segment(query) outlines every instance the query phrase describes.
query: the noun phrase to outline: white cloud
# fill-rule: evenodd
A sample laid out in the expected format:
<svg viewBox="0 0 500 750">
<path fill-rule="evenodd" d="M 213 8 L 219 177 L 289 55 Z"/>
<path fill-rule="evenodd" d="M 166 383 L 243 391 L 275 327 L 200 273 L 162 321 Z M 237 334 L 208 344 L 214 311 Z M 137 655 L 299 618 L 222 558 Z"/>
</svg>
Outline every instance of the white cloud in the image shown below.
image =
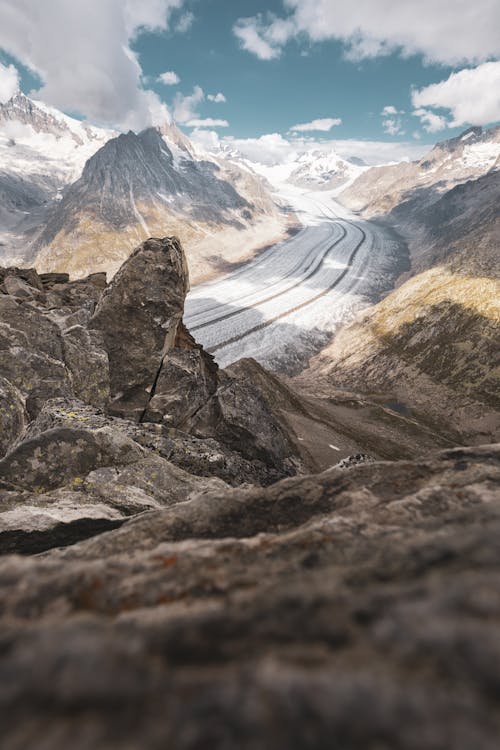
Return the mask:
<svg viewBox="0 0 500 750">
<path fill-rule="evenodd" d="M 221 93 L 205 96 L 203 89 L 199 86 L 195 86 L 193 90 L 192 94 L 186 96 L 179 92 L 174 98 L 173 107 L 173 116 L 176 121 L 189 127 L 198 128 L 223 127 L 229 127 L 229 123 L 225 120 L 209 118 L 204 119 L 200 118 L 199 107 L 206 99 L 219 102 L 225 101 L 225 97 Z"/>
<path fill-rule="evenodd" d="M 400 118 L 385 118 L 382 123 L 384 131 L 389 135 L 393 136 L 396 135 L 404 135 L 405 132 Z"/>
<path fill-rule="evenodd" d="M 195 17 L 193 13 L 189 11 L 181 15 L 175 26 L 175 31 L 180 33 L 184 33 L 188 31 L 194 23 Z"/>
<path fill-rule="evenodd" d="M 196 119 L 190 120 L 185 123 L 187 127 L 198 128 L 223 127 L 222 128 L 229 127 L 229 123 L 227 120 L 208 118 L 203 119 Z"/>
<path fill-rule="evenodd" d="M 385 132 L 391 136 L 398 135 L 404 135 L 405 133 L 403 126 L 402 119 L 400 116 L 404 114 L 403 110 L 399 110 L 393 105 L 386 105 L 381 112 L 382 118 L 382 125 Z"/>
<path fill-rule="evenodd" d="M 236 148 L 245 156 L 252 161 L 268 165 L 273 165 L 279 163 L 285 163 L 296 150 L 290 141 L 286 139 L 280 134 L 276 133 L 266 134 L 258 138 L 238 139 L 230 136 L 222 139 L 222 143 L 232 148 Z"/>
<path fill-rule="evenodd" d="M 223 93 L 219 92 L 216 94 L 208 94 L 207 97 L 208 100 L 215 103 L 225 103 L 227 100 Z"/>
<path fill-rule="evenodd" d="M 423 108 L 415 109 L 412 114 L 420 119 L 424 129 L 425 130 L 430 133 L 438 132 L 446 128 L 449 124 L 445 117 L 432 112 Z"/>
<path fill-rule="evenodd" d="M 443 108 L 450 111 L 452 118 L 450 122 L 446 123 L 449 127 L 458 127 L 466 124 L 477 125 L 486 125 L 500 120 L 500 61 L 484 63 L 473 69 L 464 69 L 452 74 L 445 80 L 413 92 L 412 101 L 418 112 L 425 112 L 425 117 L 429 119 L 430 113 L 421 108 Z"/>
<path fill-rule="evenodd" d="M 191 95 L 184 95 L 179 92 L 175 96 L 173 104 L 173 115 L 175 120 L 180 123 L 185 123 L 199 118 L 199 113 L 198 109 L 200 104 L 205 100 L 205 95 L 203 89 L 199 86 L 195 86 Z"/>
<path fill-rule="evenodd" d="M 245 18 L 239 19 L 233 28 L 233 32 L 239 40 L 242 48 L 252 53 L 262 60 L 271 60 L 280 56 L 281 52 L 281 48 L 288 38 L 288 34 L 284 32 L 280 38 L 278 25 L 284 22 L 273 16 L 268 18 L 268 23 L 264 22 L 263 17 L 259 15 L 253 18 Z"/>
<path fill-rule="evenodd" d="M 330 0 L 283 0 L 288 15 L 284 18 L 259 15 L 238 20 L 233 29 L 243 48 L 264 60 L 278 58 L 284 46 L 291 38 L 305 36 L 315 42 L 336 39 L 344 42 L 347 57 L 355 60 L 386 55 L 398 50 L 406 55 L 421 54 L 429 61 L 454 65 L 466 62 L 480 62 L 500 55 L 500 3 L 496 0 L 420 0 L 358 0 L 354 3 L 341 3 Z"/>
<path fill-rule="evenodd" d="M 173 71 L 166 71 L 158 76 L 157 81 L 166 85 L 176 85 L 180 83 L 180 79 L 178 75 Z"/>
<path fill-rule="evenodd" d="M 0 104 L 4 103 L 13 97 L 19 89 L 19 74 L 14 65 L 10 65 L 6 66 L 0 63 Z"/>
<path fill-rule="evenodd" d="M 23 63 L 41 79 L 42 85 L 36 96 L 48 103 L 67 111 L 77 112 L 95 122 L 136 129 L 155 123 L 155 118 L 168 118 L 168 112 L 154 93 L 143 90 L 141 65 L 130 47 L 131 41 L 144 29 L 168 29 L 172 12 L 181 8 L 185 0 L 43 0 L 0 0 L 0 47 Z"/>
<path fill-rule="evenodd" d="M 317 131 L 324 132 L 328 132 L 335 126 L 342 125 L 342 120 L 339 118 L 323 118 L 321 119 L 316 119 L 309 122 L 295 125 L 290 128 L 291 131 L 300 132 L 313 132 Z"/>
<path fill-rule="evenodd" d="M 221 145 L 219 137 L 216 131 L 197 128 L 190 133 L 190 140 L 205 150 L 215 152 L 219 151 Z"/>
</svg>

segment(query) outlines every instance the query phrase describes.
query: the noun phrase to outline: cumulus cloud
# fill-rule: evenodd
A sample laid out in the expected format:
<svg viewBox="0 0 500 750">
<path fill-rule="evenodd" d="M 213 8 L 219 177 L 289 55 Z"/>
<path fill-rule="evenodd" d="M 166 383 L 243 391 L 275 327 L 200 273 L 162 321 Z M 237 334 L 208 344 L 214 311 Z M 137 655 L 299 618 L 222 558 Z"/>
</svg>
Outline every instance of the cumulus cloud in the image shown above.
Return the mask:
<svg viewBox="0 0 500 750">
<path fill-rule="evenodd" d="M 214 95 L 210 94 L 206 96 L 203 90 L 200 86 L 195 86 L 192 93 L 188 95 L 184 95 L 179 92 L 174 98 L 173 107 L 173 117 L 179 123 L 184 124 L 188 127 L 199 128 L 222 127 L 229 127 L 227 120 L 210 118 L 202 119 L 199 112 L 200 105 L 206 100 L 219 103 L 227 101 L 222 93 L 218 93 Z"/>
<path fill-rule="evenodd" d="M 199 106 L 205 99 L 205 95 L 203 89 L 199 86 L 195 86 L 191 95 L 184 95 L 179 92 L 174 98 L 173 107 L 173 116 L 176 121 L 180 123 L 186 123 L 193 120 L 199 119 Z"/>
<path fill-rule="evenodd" d="M 169 114 L 155 94 L 142 88 L 142 71 L 138 60 L 129 44 L 143 30 L 164 30 L 168 28 L 173 13 L 182 7 L 184 0 L 66 0 L 0 0 L 0 47 L 24 64 L 41 79 L 41 88 L 35 93 L 39 98 L 63 110 L 75 112 L 95 122 L 136 129 L 153 124 L 158 117 L 164 120 Z"/>
<path fill-rule="evenodd" d="M 405 133 L 403 127 L 401 115 L 405 114 L 403 110 L 399 110 L 393 105 L 386 105 L 381 112 L 382 120 L 382 125 L 385 132 L 390 135 L 404 135 Z"/>
<path fill-rule="evenodd" d="M 4 103 L 14 96 L 19 89 L 19 72 L 13 64 L 7 66 L 0 63 L 0 104 Z"/>
<path fill-rule="evenodd" d="M 467 68 L 452 74 L 445 80 L 413 92 L 412 97 L 412 104 L 418 108 L 415 114 L 420 117 L 426 119 L 428 123 L 436 123 L 435 129 L 438 130 L 436 118 L 450 127 L 458 127 L 466 124 L 477 125 L 486 125 L 500 120 L 500 61 L 484 63 L 475 68 Z M 428 112 L 427 107 L 434 108 L 441 108 L 449 110 L 452 119 L 447 123 L 444 117 Z"/>
<path fill-rule="evenodd" d="M 206 151 L 212 152 L 216 152 L 220 150 L 221 144 L 218 133 L 216 131 L 199 128 L 195 128 L 190 134 L 191 141 Z"/>
<path fill-rule="evenodd" d="M 215 103 L 225 103 L 227 100 L 223 93 L 219 92 L 216 94 L 208 94 L 207 96 L 207 100 L 208 100 Z"/>
<path fill-rule="evenodd" d="M 412 114 L 420 119 L 424 129 L 425 130 L 430 133 L 438 132 L 450 125 L 444 116 L 436 114 L 431 111 L 424 108 L 415 109 Z"/>
<path fill-rule="evenodd" d="M 317 131 L 322 132 L 328 132 L 335 126 L 342 125 L 342 120 L 339 118 L 322 118 L 320 119 L 316 119 L 309 122 L 295 125 L 290 128 L 291 131 L 300 132 L 313 132 Z"/>
<path fill-rule="evenodd" d="M 286 162 L 298 150 L 293 147 L 291 142 L 278 133 L 270 133 L 257 138 L 238 139 L 229 136 L 220 141 L 231 148 L 235 148 L 252 161 L 268 165 L 272 165 Z"/>
<path fill-rule="evenodd" d="M 221 119 L 206 118 L 204 119 L 196 119 L 190 120 L 185 123 L 187 127 L 198 128 L 223 127 L 224 128 L 229 127 L 229 121 Z"/>
<path fill-rule="evenodd" d="M 381 113 L 384 116 L 389 116 L 396 115 L 400 114 L 400 113 L 395 106 L 391 105 L 386 105 L 383 109 Z"/>
<path fill-rule="evenodd" d="M 157 81 L 166 85 L 176 85 L 180 83 L 180 79 L 178 75 L 173 71 L 166 71 L 158 76 Z"/>
<path fill-rule="evenodd" d="M 254 54 L 261 60 L 271 60 L 279 57 L 283 46 L 294 33 L 294 26 L 293 21 L 281 19 L 272 14 L 267 14 L 265 18 L 260 14 L 254 17 L 239 19 L 233 28 L 234 34 L 238 39 L 242 48 Z"/>
<path fill-rule="evenodd" d="M 265 61 L 279 57 L 285 44 L 292 38 L 304 36 L 315 42 L 336 39 L 344 43 L 347 57 L 357 60 L 385 55 L 398 51 L 406 55 L 421 54 L 429 61 L 455 65 L 466 62 L 480 62 L 500 55 L 500 5 L 497 0 L 428 0 L 358 0 L 354 3 L 335 3 L 330 0 L 282 0 L 288 15 L 283 18 L 270 15 L 239 19 L 234 27 L 234 32 L 243 48 Z"/>
</svg>

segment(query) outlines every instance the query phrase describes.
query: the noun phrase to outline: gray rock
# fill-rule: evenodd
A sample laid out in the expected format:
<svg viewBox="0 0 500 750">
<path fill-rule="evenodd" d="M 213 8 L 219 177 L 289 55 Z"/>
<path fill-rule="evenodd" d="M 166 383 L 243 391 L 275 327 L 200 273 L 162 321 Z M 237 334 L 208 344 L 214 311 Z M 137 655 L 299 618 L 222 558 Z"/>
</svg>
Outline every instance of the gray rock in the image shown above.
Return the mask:
<svg viewBox="0 0 500 750">
<path fill-rule="evenodd" d="M 43 432 L 39 436 L 25 440 L 0 461 L 0 486 L 9 489 L 26 489 L 39 492 L 64 486 L 71 481 L 79 483 L 83 481 L 82 476 L 99 467 L 126 464 L 137 460 L 144 455 L 144 450 L 137 444 L 122 434 L 105 427 L 95 431 L 90 431 L 83 428 L 66 428 L 60 427 Z"/>
<path fill-rule="evenodd" d="M 91 322 L 91 327 L 102 332 L 110 364 L 112 409 L 114 413 L 140 420 L 146 407 L 165 356 L 174 344 L 178 327 L 182 317 L 185 296 L 189 286 L 187 265 L 180 243 L 176 238 L 149 239 L 138 247 L 124 264 L 102 296 Z"/>
<path fill-rule="evenodd" d="M 30 287 L 25 281 L 15 276 L 7 276 L 4 281 L 4 285 L 6 292 L 11 296 L 23 300 L 33 300 L 35 297 L 35 290 Z"/>
<path fill-rule="evenodd" d="M 0 375 L 15 385 L 25 398 L 27 411 L 30 419 L 35 418 L 45 402 L 49 399 L 60 397 L 68 397 L 73 395 L 73 388 L 71 374 L 64 363 L 43 353 L 39 354 L 21 346 L 13 346 L 6 349 L 0 350 Z"/>
<path fill-rule="evenodd" d="M 98 406 L 104 406 L 108 403 L 110 395 L 110 380 L 108 355 L 105 349 L 102 334 L 98 331 L 93 330 L 89 331 L 81 325 L 75 325 L 63 331 L 64 353 L 65 362 L 72 375 L 73 390 L 76 397 L 90 404 Z"/>
<path fill-rule="evenodd" d="M 495 701 L 498 692 L 500 549 L 500 445 L 448 451 L 427 460 L 371 463 L 308 477 L 287 479 L 267 489 L 234 490 L 196 496 L 176 506 L 143 514 L 100 536 L 32 558 L 5 557 L 0 568 L 0 632 L 2 648 L 0 667 L 0 729 L 6 750 L 29 746 L 42 730 L 47 747 L 103 750 L 140 747 L 145 750 L 243 747 L 247 750 L 328 748 L 336 741 L 346 750 L 384 746 L 406 750 L 497 749 L 500 721 Z"/>
<path fill-rule="evenodd" d="M 218 368 L 211 356 L 198 344 L 180 322 L 173 346 L 165 356 L 143 417 L 143 421 L 161 422 L 168 426 L 190 431 L 192 425 L 197 413 L 208 401 L 215 392 L 218 384 L 217 372 Z"/>
<path fill-rule="evenodd" d="M 336 469 L 349 469 L 360 464 L 374 462 L 374 458 L 367 454 L 361 453 L 351 455 L 343 459 L 339 462 L 332 468 Z"/>
<path fill-rule="evenodd" d="M 22 433 L 25 427 L 27 420 L 27 415 L 25 409 L 24 400 L 20 392 L 8 381 L 4 378 L 0 376 L 0 459 L 8 451 Z"/>
<path fill-rule="evenodd" d="M 74 429 L 98 430 L 104 427 L 120 432 L 140 445 L 148 451 L 160 456 L 190 474 L 202 477 L 218 476 L 230 485 L 240 485 L 244 483 L 267 485 L 282 478 L 284 474 L 260 461 L 250 461 L 213 438 L 199 438 L 176 429 L 166 428 L 163 424 L 147 423 L 140 424 L 108 415 L 103 410 L 74 399 L 52 399 L 45 403 L 35 419 L 30 422 L 25 431 L 23 439 L 36 437 L 49 430 L 59 427 Z"/>
<path fill-rule="evenodd" d="M 270 407 L 262 392 L 248 381 L 233 378 L 225 374 L 220 380 L 220 384 L 216 393 L 198 413 L 193 421 L 193 434 L 204 437 L 214 437 L 240 453 L 249 460 L 259 460 L 269 465 L 282 470 L 284 474 L 295 472 L 293 459 L 296 455 L 294 449 L 276 415 Z"/>
</svg>

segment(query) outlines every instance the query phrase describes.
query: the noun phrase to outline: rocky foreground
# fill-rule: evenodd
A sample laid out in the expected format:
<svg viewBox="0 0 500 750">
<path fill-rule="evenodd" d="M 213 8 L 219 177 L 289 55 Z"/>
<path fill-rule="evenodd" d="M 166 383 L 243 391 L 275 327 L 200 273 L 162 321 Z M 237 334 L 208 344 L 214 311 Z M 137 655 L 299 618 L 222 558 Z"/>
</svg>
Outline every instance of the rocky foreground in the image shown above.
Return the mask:
<svg viewBox="0 0 500 750">
<path fill-rule="evenodd" d="M 101 273 L 73 283 L 63 274 L 38 274 L 30 269 L 0 269 L 0 553 L 0 734 L 3 748 L 99 750 L 140 748 L 285 750 L 326 748 L 491 749 L 498 747 L 500 670 L 500 445 L 458 447 L 448 434 L 358 395 L 332 391 L 329 395 L 297 393 L 250 360 L 221 372 L 181 323 L 188 278 L 182 247 L 173 238 L 143 242 L 108 286 Z"/>
</svg>

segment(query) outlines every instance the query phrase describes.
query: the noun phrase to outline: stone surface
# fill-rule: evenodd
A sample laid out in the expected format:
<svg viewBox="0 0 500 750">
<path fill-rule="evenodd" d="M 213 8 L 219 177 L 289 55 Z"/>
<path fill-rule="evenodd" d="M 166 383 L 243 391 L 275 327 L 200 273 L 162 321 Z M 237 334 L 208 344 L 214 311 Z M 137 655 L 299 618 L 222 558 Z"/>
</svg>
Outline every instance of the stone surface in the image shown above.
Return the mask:
<svg viewBox="0 0 500 750">
<path fill-rule="evenodd" d="M 7 452 L 24 430 L 27 420 L 25 409 L 24 401 L 20 392 L 8 381 L 4 378 L 0 376 L 0 458 Z"/>
<path fill-rule="evenodd" d="M 99 302 L 90 325 L 102 333 L 106 349 L 109 355 L 112 408 L 117 415 L 130 416 L 139 421 L 145 411 L 165 356 L 174 344 L 182 316 L 185 296 L 189 287 L 188 272 L 185 258 L 179 243 L 175 238 L 149 239 L 137 248 L 116 275 Z"/>
<path fill-rule="evenodd" d="M 103 410 L 74 399 L 53 399 L 46 402 L 35 420 L 30 422 L 23 435 L 23 439 L 33 438 L 55 428 L 84 429 L 94 431 L 106 427 L 131 439 L 148 451 L 160 456 L 182 469 L 196 476 L 217 476 L 233 486 L 247 483 L 266 485 L 283 478 L 283 473 L 260 461 L 249 461 L 214 438 L 198 438 L 180 430 L 168 428 L 161 424 L 151 423 L 137 423 L 108 415 Z"/>
<path fill-rule="evenodd" d="M 405 750 L 496 749 L 500 725 L 497 707 L 499 606 L 500 450 L 500 446 L 451 450 L 421 461 L 375 462 L 282 481 L 266 489 L 237 489 L 194 495 L 186 502 L 146 513 L 92 539 L 36 557 L 6 556 L 0 568 L 0 729 L 5 749 L 33 746 L 41 738 L 50 749 L 103 750 L 123 748 L 194 750 L 200 748 L 262 750 L 340 747 L 346 750 L 387 747 Z"/>
</svg>

